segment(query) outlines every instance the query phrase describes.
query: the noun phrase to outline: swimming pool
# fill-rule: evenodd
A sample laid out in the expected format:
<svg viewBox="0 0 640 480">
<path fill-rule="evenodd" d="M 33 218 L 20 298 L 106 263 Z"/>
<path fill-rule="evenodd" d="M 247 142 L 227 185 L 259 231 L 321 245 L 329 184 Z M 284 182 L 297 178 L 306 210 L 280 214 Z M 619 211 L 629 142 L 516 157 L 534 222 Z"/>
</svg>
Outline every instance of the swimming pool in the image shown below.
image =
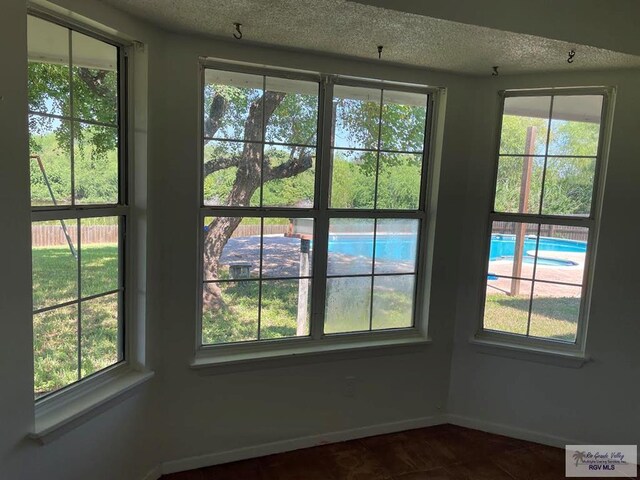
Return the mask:
<svg viewBox="0 0 640 480">
<path fill-rule="evenodd" d="M 385 234 L 376 236 L 376 257 L 381 260 L 400 261 L 413 261 L 416 255 L 417 245 L 417 239 L 415 235 L 397 235 Z M 342 234 L 329 236 L 329 253 L 368 257 L 373 257 L 373 235 Z M 547 237 L 540 237 L 538 245 L 539 251 L 586 253 L 586 242 L 575 240 Z M 515 250 L 515 235 L 505 234 L 495 234 L 491 236 L 490 255 L 490 261 L 513 259 Z M 532 263 L 535 257 L 526 253 L 535 251 L 537 236 L 526 236 L 524 244 L 523 262 Z M 570 259 L 538 257 L 538 264 L 557 266 L 570 266 L 577 264 Z"/>
<path fill-rule="evenodd" d="M 549 237 L 540 237 L 539 242 L 535 236 L 525 236 L 523 252 L 523 261 L 526 263 L 533 263 L 535 257 L 528 252 L 535 252 L 537 242 L 538 251 L 581 253 L 586 253 L 587 242 L 575 240 Z M 494 261 L 503 259 L 508 260 L 513 259 L 515 251 L 515 243 L 516 239 L 515 235 L 507 234 L 493 234 L 491 240 L 489 260 Z M 557 266 L 569 266 L 578 265 L 574 260 L 558 258 L 545 258 L 543 254 L 538 256 L 538 264 L 542 265 Z"/>
<path fill-rule="evenodd" d="M 417 240 L 416 235 L 408 235 L 404 234 L 397 235 L 385 234 L 376 236 L 376 258 L 381 260 L 396 261 L 412 261 L 416 258 Z M 373 257 L 373 235 L 344 234 L 340 235 L 329 235 L 329 254 L 340 254 L 354 256 Z"/>
</svg>

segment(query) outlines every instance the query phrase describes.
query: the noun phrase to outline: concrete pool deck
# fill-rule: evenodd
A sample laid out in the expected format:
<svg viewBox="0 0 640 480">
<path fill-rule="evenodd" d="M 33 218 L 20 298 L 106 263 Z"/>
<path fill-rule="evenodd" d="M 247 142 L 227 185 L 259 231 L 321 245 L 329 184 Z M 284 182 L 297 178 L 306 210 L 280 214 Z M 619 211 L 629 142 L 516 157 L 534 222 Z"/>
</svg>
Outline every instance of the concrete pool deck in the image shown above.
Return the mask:
<svg viewBox="0 0 640 480">
<path fill-rule="evenodd" d="M 561 266 L 537 264 L 536 269 L 536 280 L 574 284 L 575 286 L 536 282 L 534 296 L 555 297 L 580 297 L 584 270 L 585 253 L 573 252 L 539 251 L 539 257 L 574 261 L 576 265 Z M 300 239 L 276 235 L 268 236 L 264 236 L 263 256 L 263 277 L 291 278 L 300 276 Z M 250 263 L 251 278 L 258 278 L 260 261 L 260 236 L 231 237 L 221 255 L 222 268 L 237 262 Z M 332 253 L 328 259 L 328 274 L 336 275 L 370 274 L 371 260 L 366 257 Z M 376 273 L 409 273 L 412 269 L 411 262 L 385 261 L 377 260 Z M 513 260 L 502 259 L 489 262 L 489 274 L 510 277 L 513 273 Z M 487 292 L 493 294 L 505 294 L 511 290 L 511 278 L 498 278 L 488 280 Z M 529 279 L 533 276 L 533 263 L 523 263 L 521 277 Z M 521 294 L 527 294 L 531 287 L 530 280 L 521 280 Z"/>
<path fill-rule="evenodd" d="M 548 265 L 540 264 L 536 265 L 536 270 L 535 279 L 553 282 L 571 283 L 577 286 L 553 284 L 540 282 L 535 283 L 534 296 L 557 297 L 579 297 L 581 293 L 581 285 L 583 281 L 585 253 L 573 252 L 541 251 L 537 255 L 542 258 L 550 258 L 574 261 L 577 265 L 565 266 Z M 508 277 L 513 274 L 513 260 L 502 259 L 489 262 L 488 273 Z M 505 293 L 510 291 L 511 283 L 511 278 L 499 278 L 495 280 L 489 279 L 487 293 Z M 526 279 L 532 279 L 534 263 L 523 263 L 522 267 L 521 278 Z M 521 280 L 521 293 L 524 294 L 525 290 L 531 288 L 530 281 Z"/>
<path fill-rule="evenodd" d="M 263 277 L 298 277 L 300 265 L 300 246 L 301 240 L 297 238 L 285 237 L 281 235 L 264 236 L 263 254 Z M 260 254 L 260 236 L 248 236 L 246 237 L 234 237 L 230 239 L 224 249 L 219 263 L 224 267 L 237 262 L 251 263 L 251 277 L 259 276 Z M 344 275 L 371 274 L 371 259 L 363 256 L 358 256 L 335 253 L 330 253 L 328 260 L 328 275 Z M 376 260 L 376 273 L 412 273 L 413 269 L 411 262 L 405 262 Z"/>
</svg>

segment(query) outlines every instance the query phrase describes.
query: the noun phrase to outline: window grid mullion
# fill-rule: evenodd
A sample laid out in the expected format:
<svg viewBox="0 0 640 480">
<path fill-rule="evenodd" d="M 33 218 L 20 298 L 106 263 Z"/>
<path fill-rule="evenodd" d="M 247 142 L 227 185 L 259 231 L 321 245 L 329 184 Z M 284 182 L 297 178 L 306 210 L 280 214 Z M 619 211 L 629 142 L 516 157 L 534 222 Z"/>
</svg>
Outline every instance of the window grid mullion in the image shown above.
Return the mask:
<svg viewBox="0 0 640 480">
<path fill-rule="evenodd" d="M 261 152 L 260 165 L 260 187 L 259 204 L 262 208 L 264 205 L 264 179 L 265 157 L 265 150 L 266 130 L 266 76 L 263 76 L 262 97 L 261 101 L 262 105 L 261 120 L 261 137 L 260 148 Z"/>
<path fill-rule="evenodd" d="M 564 217 L 558 216 L 530 214 L 504 213 L 490 212 L 489 217 L 490 223 L 495 222 L 537 223 L 545 225 L 553 225 L 572 226 L 589 228 L 593 228 L 595 225 L 595 219 L 588 217 L 572 217 L 568 216 Z"/>
<path fill-rule="evenodd" d="M 530 333 L 530 328 L 532 311 L 533 297 L 535 285 L 536 272 L 537 268 L 538 260 L 538 253 L 540 237 L 541 226 L 542 225 L 538 224 L 537 229 L 537 235 L 535 247 L 535 255 L 531 283 L 529 299 L 528 306 L 528 312 L 527 325 L 526 336 L 528 337 Z"/>
<path fill-rule="evenodd" d="M 547 127 L 547 133 L 545 147 L 545 153 L 541 183 L 541 189 L 539 201 L 538 212 L 539 215 L 542 215 L 543 204 L 544 200 L 545 186 L 545 182 L 547 170 L 547 164 L 549 149 L 550 138 L 551 134 L 552 122 L 553 108 L 554 100 L 555 96 L 551 96 L 550 100 L 549 111 L 549 117 Z"/>
<path fill-rule="evenodd" d="M 384 91 L 385 90 L 381 89 L 380 94 L 380 101 L 378 123 L 377 148 L 375 151 L 376 153 L 375 184 L 374 185 L 374 200 L 373 209 L 377 211 L 378 197 L 378 192 L 379 170 L 380 157 L 381 141 L 382 121 L 383 107 L 384 95 Z"/>
<path fill-rule="evenodd" d="M 69 100 L 70 116 L 72 119 L 75 112 L 74 97 L 73 65 L 73 31 L 68 28 L 68 49 L 69 59 L 68 63 L 69 67 Z M 70 150 L 70 159 L 71 177 L 70 181 L 71 191 L 71 205 L 75 205 L 75 144 L 75 122 L 70 119 L 69 124 L 70 140 L 69 138 Z"/>
<path fill-rule="evenodd" d="M 319 188 L 316 192 L 318 209 L 314 229 L 314 244 L 313 267 L 314 277 L 312 287 L 312 312 L 310 322 L 310 334 L 313 339 L 321 339 L 324 333 L 324 321 L 326 305 L 327 284 L 329 217 L 329 209 L 331 182 L 332 154 L 332 135 L 334 119 L 333 82 L 326 76 L 320 84 L 319 118 L 320 128 L 318 135 L 318 145 L 317 168 L 320 177 L 318 180 Z"/>
<path fill-rule="evenodd" d="M 378 218 L 374 219 L 372 254 L 371 277 L 370 293 L 369 316 L 369 331 L 374 330 L 372 329 L 373 313 L 373 300 L 374 302 L 373 294 L 375 275 L 376 248 L 377 226 Z"/>
<path fill-rule="evenodd" d="M 82 260 L 82 240 L 81 227 L 82 229 L 81 219 L 77 219 L 76 235 L 77 245 L 77 298 L 78 298 L 77 302 L 78 307 L 77 312 L 77 356 L 78 380 L 81 380 L 82 356 L 82 304 L 80 299 L 82 298 L 82 274 L 81 270 Z"/>
</svg>

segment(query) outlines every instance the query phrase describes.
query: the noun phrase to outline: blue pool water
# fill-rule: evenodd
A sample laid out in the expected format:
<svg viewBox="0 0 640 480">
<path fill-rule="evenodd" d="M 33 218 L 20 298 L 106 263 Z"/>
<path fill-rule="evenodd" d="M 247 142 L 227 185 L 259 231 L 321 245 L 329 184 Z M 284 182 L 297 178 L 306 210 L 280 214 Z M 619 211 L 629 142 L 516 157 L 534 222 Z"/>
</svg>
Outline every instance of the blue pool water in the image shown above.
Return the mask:
<svg viewBox="0 0 640 480">
<path fill-rule="evenodd" d="M 412 235 L 377 235 L 376 240 L 376 257 L 382 260 L 399 261 L 413 261 L 416 255 L 416 237 Z M 332 235 L 329 239 L 329 253 L 369 257 L 373 257 L 373 237 L 369 235 Z M 586 252 L 586 242 L 574 240 L 545 237 L 540 237 L 538 248 L 541 251 L 564 252 L 575 252 L 582 253 Z M 490 260 L 506 259 L 513 258 L 515 250 L 515 235 L 501 234 L 496 234 L 491 237 L 490 254 Z M 523 261 L 533 263 L 534 257 L 526 253 L 535 250 L 537 238 L 533 236 L 525 237 Z M 572 260 L 544 258 L 538 257 L 538 263 L 546 265 L 563 266 L 576 265 Z"/>
<path fill-rule="evenodd" d="M 381 260 L 398 261 L 413 261 L 416 256 L 416 237 L 412 235 L 376 235 L 376 258 Z M 373 257 L 373 237 L 370 235 L 331 235 L 329 239 L 329 253 L 334 254 L 342 254 L 352 256 L 356 256 Z"/>
<path fill-rule="evenodd" d="M 586 242 L 575 240 L 546 237 L 540 237 L 538 244 L 538 251 L 565 252 L 586 253 Z M 503 234 L 496 234 L 492 236 L 490 248 L 490 261 L 501 259 L 509 259 L 513 258 L 515 251 L 515 235 Z M 534 257 L 526 252 L 535 251 L 537 239 L 535 236 L 527 236 L 524 241 L 523 258 L 524 262 L 529 263 L 533 263 Z M 548 258 L 538 257 L 538 263 L 543 265 L 562 266 L 576 265 L 574 261 L 555 258 Z"/>
</svg>

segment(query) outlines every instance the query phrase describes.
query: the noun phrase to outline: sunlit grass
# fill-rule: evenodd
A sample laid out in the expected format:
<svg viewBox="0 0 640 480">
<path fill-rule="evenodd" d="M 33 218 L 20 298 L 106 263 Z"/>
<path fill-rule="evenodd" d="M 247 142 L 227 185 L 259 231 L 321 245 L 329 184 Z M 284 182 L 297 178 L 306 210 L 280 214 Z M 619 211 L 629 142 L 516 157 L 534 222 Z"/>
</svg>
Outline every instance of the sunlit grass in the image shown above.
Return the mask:
<svg viewBox="0 0 640 480">
<path fill-rule="evenodd" d="M 34 388 L 37 396 L 59 389 L 78 380 L 78 305 L 70 305 L 34 315 Z M 80 376 L 84 377 L 118 362 L 118 294 L 82 302 L 82 318 L 80 342 L 81 350 Z M 77 261 L 67 246 L 57 246 L 32 249 L 34 308 L 51 307 L 62 302 L 78 299 Z M 118 249 L 116 244 L 86 245 L 82 248 L 82 268 L 83 296 L 98 294 L 117 289 L 118 274 Z"/>
<path fill-rule="evenodd" d="M 530 335 L 539 337 L 571 342 L 575 340 L 577 329 L 577 322 L 580 306 L 580 297 L 536 297 L 535 306 L 531 318 Z M 529 308 L 529 296 L 510 296 L 503 294 L 487 294 L 484 317 L 484 328 L 488 329 L 519 334 L 526 334 Z"/>
</svg>

